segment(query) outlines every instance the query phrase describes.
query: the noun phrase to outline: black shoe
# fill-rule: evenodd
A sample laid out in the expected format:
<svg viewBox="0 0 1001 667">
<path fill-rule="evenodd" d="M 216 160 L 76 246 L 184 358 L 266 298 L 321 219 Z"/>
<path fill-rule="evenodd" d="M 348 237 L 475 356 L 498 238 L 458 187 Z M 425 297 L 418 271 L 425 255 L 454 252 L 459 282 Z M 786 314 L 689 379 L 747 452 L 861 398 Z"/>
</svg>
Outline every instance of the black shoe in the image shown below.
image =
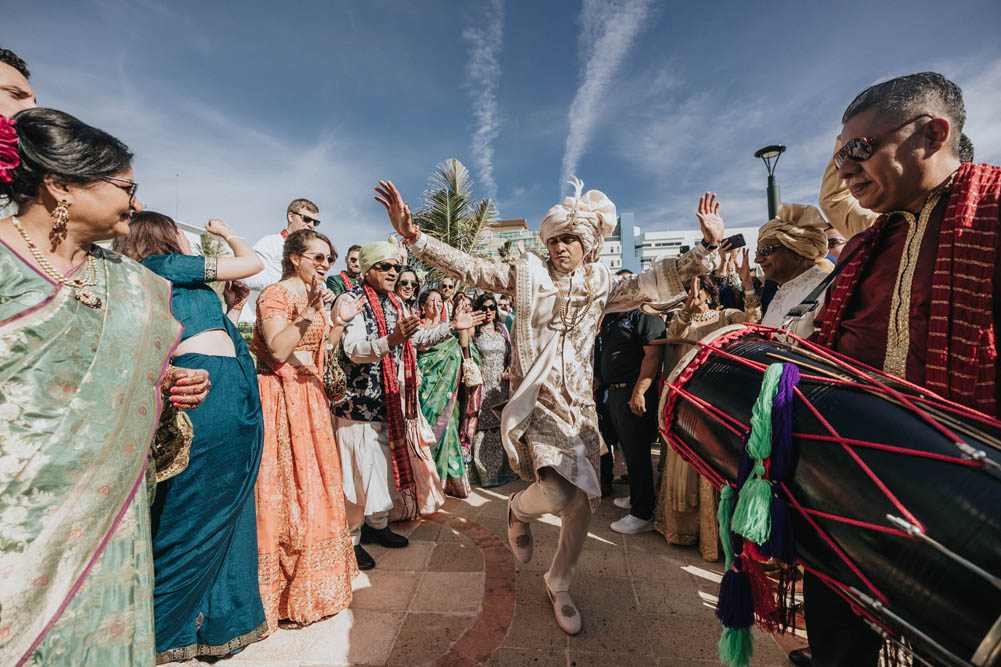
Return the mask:
<svg viewBox="0 0 1001 667">
<path fill-rule="evenodd" d="M 372 543 L 376 543 L 386 548 L 400 548 L 408 546 L 409 540 L 405 537 L 391 531 L 388 526 L 382 529 L 375 529 L 364 523 L 361 528 L 361 543 L 365 544 Z"/>
<path fill-rule="evenodd" d="M 354 550 L 359 570 L 370 570 L 374 568 L 376 564 L 373 558 L 364 548 L 359 545 L 354 546 Z"/>
<path fill-rule="evenodd" d="M 788 656 L 790 662 L 798 667 L 810 667 L 813 665 L 812 658 L 812 654 L 809 648 L 804 648 L 791 651 Z"/>
</svg>

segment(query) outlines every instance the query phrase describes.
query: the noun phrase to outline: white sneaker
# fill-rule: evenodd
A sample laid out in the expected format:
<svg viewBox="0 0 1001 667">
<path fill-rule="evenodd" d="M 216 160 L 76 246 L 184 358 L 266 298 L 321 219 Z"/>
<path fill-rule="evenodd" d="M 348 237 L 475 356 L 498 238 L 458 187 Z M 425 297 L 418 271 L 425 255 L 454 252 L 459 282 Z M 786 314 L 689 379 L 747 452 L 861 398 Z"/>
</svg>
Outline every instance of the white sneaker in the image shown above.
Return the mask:
<svg viewBox="0 0 1001 667">
<path fill-rule="evenodd" d="M 653 519 L 643 520 L 631 514 L 627 514 L 626 516 L 610 524 L 610 528 L 614 531 L 623 534 L 637 534 L 654 530 Z"/>
<path fill-rule="evenodd" d="M 630 496 L 626 496 L 613 499 L 613 504 L 617 507 L 628 510 L 631 509 Z"/>
</svg>

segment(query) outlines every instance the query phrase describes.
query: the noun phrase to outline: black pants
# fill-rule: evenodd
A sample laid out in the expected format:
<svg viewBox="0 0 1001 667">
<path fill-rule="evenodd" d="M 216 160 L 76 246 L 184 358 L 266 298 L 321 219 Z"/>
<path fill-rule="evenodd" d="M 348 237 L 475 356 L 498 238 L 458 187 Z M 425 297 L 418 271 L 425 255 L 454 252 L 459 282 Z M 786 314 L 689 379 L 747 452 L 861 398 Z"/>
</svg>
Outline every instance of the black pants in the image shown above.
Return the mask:
<svg viewBox="0 0 1001 667">
<path fill-rule="evenodd" d="M 808 572 L 804 576 L 804 608 L 808 637 L 814 667 L 876 667 L 883 640 L 865 622 L 862 617 L 853 613 L 849 604 L 817 577 Z"/>
<path fill-rule="evenodd" d="M 652 519 L 655 499 L 651 453 L 651 447 L 657 435 L 657 415 L 658 395 L 655 382 L 646 393 L 646 412 L 642 417 L 632 413 L 629 404 L 632 393 L 632 386 L 608 389 L 607 399 L 612 421 L 619 438 L 619 446 L 625 457 L 629 478 L 631 514 L 640 519 L 647 520 Z"/>
</svg>

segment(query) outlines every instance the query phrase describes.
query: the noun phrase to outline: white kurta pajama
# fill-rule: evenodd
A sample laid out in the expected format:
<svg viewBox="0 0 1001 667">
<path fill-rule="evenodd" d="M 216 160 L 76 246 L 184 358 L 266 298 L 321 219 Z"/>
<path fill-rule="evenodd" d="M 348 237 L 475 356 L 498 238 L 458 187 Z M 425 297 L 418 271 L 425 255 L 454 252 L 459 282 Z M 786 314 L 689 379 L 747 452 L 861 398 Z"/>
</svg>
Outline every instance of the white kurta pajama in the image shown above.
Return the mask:
<svg viewBox="0 0 1001 667">
<path fill-rule="evenodd" d="M 813 265 L 791 280 L 779 286 L 762 319 L 761 324 L 774 327 L 781 327 L 788 312 L 803 301 L 817 285 L 826 278 L 829 273 L 819 266 Z M 814 320 L 817 313 L 824 305 L 824 297 L 822 293 L 818 308 L 797 321 L 791 328 L 791 332 L 801 338 L 807 338 L 814 333 Z"/>
<path fill-rule="evenodd" d="M 714 255 L 700 245 L 680 258 L 660 258 L 638 276 L 612 276 L 608 268 L 599 262 L 584 263 L 570 274 L 561 274 L 535 253 L 526 253 L 515 264 L 497 263 L 468 255 L 422 233 L 409 247 L 419 259 L 464 282 L 491 293 L 512 295 L 515 301 L 516 318 L 511 376 L 511 397 L 501 413 L 501 439 L 512 467 L 523 479 L 538 481 L 563 519 L 560 545 L 546 581 L 553 592 L 567 591 L 591 515 L 601 498 L 597 474 L 600 444 L 593 394 L 593 345 L 599 321 L 605 312 L 629 311 L 643 303 L 666 301 L 685 295 L 684 281 L 711 268 Z M 526 507 L 514 502 L 514 513 L 524 521 L 543 513 L 544 499 L 534 485 L 515 499 L 528 495 Z M 548 467 L 575 488 L 570 489 L 544 471 Z M 577 319 L 577 325 L 568 331 L 563 319 Z M 589 303 L 585 312 L 573 317 L 576 309 Z M 579 498 L 568 497 L 575 489 Z"/>
</svg>

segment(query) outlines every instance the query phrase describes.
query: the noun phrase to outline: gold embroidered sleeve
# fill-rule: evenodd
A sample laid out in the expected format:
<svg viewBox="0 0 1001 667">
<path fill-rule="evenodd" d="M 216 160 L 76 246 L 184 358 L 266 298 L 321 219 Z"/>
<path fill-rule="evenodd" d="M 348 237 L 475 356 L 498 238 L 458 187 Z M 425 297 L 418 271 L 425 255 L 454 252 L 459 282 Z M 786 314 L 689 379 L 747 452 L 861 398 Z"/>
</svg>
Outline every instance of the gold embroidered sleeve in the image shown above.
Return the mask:
<svg viewBox="0 0 1001 667">
<path fill-rule="evenodd" d="M 218 259 L 215 257 L 204 257 L 204 279 L 206 283 L 217 281 L 217 265 Z"/>
<path fill-rule="evenodd" d="M 718 253 L 707 250 L 704 246 L 698 245 L 694 249 L 679 257 L 665 257 L 657 259 L 647 268 L 638 275 L 612 277 L 610 293 L 605 311 L 614 312 L 629 311 L 647 302 L 662 303 L 672 301 L 685 296 L 686 291 L 683 284 L 695 276 L 706 273 L 711 270 Z"/>
<path fill-rule="evenodd" d="M 427 235 L 422 233 L 418 239 L 408 246 L 420 260 L 437 268 L 458 280 L 488 292 L 511 295 L 515 293 L 515 268 L 513 264 L 495 262 L 472 256 Z"/>
</svg>

